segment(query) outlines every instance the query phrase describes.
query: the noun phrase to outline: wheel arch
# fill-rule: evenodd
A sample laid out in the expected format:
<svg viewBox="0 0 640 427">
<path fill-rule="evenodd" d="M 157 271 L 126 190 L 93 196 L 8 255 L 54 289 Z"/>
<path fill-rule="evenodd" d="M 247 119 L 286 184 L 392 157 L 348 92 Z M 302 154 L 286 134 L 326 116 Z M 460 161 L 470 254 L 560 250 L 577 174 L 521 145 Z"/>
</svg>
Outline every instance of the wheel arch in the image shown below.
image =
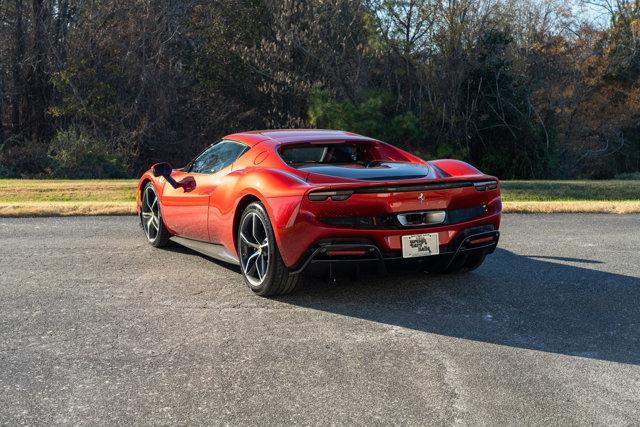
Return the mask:
<svg viewBox="0 0 640 427">
<path fill-rule="evenodd" d="M 251 203 L 258 202 L 264 205 L 264 203 L 259 197 L 252 193 L 248 193 L 243 196 L 239 201 L 237 205 L 234 213 L 232 226 L 234 250 L 238 253 L 237 231 L 242 215 L 244 211 Z"/>
<path fill-rule="evenodd" d="M 148 177 L 143 177 L 140 181 L 137 189 L 136 198 L 136 202 L 137 206 L 136 207 L 138 212 L 138 216 L 141 216 L 142 208 L 141 210 L 142 202 L 142 193 L 146 187 L 148 183 L 152 182 L 152 180 Z"/>
<path fill-rule="evenodd" d="M 150 178 L 146 177 L 144 178 L 143 178 L 138 189 L 138 197 L 142 198 L 142 192 L 147 185 L 149 183 L 153 181 Z"/>
<path fill-rule="evenodd" d="M 227 211 L 227 224 L 231 225 L 230 229 L 232 237 L 225 233 L 224 241 L 230 251 L 238 252 L 237 230 L 242 214 L 248 205 L 253 202 L 258 202 L 262 204 L 273 228 L 278 249 L 282 256 L 280 235 L 277 230 L 283 211 L 277 208 L 279 205 L 278 200 L 289 200 L 293 198 L 301 198 L 310 187 L 303 179 L 289 172 L 270 168 L 250 168 L 236 170 L 227 176 L 235 176 L 236 180 L 229 193 L 237 195 L 233 203 L 228 203 L 230 207 Z M 276 200 L 276 208 L 273 204 Z"/>
</svg>

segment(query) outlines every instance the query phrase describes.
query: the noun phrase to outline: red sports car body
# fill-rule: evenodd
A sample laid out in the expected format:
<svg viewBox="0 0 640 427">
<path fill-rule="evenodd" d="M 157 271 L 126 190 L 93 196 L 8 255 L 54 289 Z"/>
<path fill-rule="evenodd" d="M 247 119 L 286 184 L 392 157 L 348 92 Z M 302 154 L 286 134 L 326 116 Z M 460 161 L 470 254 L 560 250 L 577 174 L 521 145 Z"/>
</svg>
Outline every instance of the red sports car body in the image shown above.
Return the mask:
<svg viewBox="0 0 640 427">
<path fill-rule="evenodd" d="M 261 296 L 290 292 L 299 284 L 299 275 L 310 263 L 325 262 L 409 260 L 424 263 L 427 270 L 445 272 L 474 269 L 496 248 L 499 235 L 501 200 L 498 180 L 461 161 L 443 160 L 426 161 L 381 141 L 348 132 L 319 130 L 274 130 L 239 133 L 227 136 L 203 152 L 183 169 L 173 169 L 166 163 L 156 164 L 140 178 L 136 206 L 150 244 L 161 246 L 171 240 L 221 260 L 240 265 L 247 285 Z"/>
</svg>

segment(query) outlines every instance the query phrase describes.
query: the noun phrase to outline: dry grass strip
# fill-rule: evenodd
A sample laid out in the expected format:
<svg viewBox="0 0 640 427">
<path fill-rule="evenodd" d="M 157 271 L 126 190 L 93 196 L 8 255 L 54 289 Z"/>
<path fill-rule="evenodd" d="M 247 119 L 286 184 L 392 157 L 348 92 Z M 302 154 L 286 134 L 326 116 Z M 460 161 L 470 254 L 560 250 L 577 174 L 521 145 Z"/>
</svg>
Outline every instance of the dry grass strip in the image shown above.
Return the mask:
<svg viewBox="0 0 640 427">
<path fill-rule="evenodd" d="M 8 203 L 0 203 L 0 217 L 35 217 L 58 216 L 86 216 L 109 215 L 131 215 L 135 214 L 135 202 L 14 202 Z"/>
<path fill-rule="evenodd" d="M 523 201 L 503 202 L 503 212 L 508 213 L 604 213 L 623 214 L 640 213 L 640 200 L 636 201 Z"/>
</svg>

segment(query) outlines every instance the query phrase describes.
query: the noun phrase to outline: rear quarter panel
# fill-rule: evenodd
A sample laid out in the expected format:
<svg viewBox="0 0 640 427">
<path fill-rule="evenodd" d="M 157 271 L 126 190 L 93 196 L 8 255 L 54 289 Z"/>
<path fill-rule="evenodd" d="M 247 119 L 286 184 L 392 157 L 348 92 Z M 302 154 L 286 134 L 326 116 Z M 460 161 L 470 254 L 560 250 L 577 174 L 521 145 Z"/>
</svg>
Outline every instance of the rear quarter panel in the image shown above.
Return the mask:
<svg viewBox="0 0 640 427">
<path fill-rule="evenodd" d="M 485 176 L 489 179 L 497 180 L 497 178 L 483 174 L 482 172 L 473 166 L 463 161 L 452 159 L 442 159 L 438 160 L 434 160 L 427 162 L 438 169 L 445 174 L 445 177 L 466 177 L 473 178 L 481 176 Z"/>
<path fill-rule="evenodd" d="M 305 181 L 296 176 L 280 170 L 255 166 L 237 170 L 228 174 L 212 196 L 209 213 L 209 226 L 212 231 L 210 235 L 218 237 L 216 243 L 222 244 L 233 253 L 237 253 L 235 238 L 235 223 L 239 218 L 246 203 L 251 199 L 260 201 L 265 207 L 272 223 L 277 243 L 281 245 L 279 229 L 282 225 L 286 225 L 288 219 L 299 205 L 303 196 L 309 187 Z"/>
</svg>

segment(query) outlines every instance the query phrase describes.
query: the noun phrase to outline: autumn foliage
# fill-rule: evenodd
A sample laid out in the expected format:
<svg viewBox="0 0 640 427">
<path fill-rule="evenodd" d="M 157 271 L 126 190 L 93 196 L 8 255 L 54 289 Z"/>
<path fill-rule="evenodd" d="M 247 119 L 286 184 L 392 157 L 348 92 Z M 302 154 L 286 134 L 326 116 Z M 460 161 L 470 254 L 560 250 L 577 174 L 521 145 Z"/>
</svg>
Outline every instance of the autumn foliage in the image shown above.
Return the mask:
<svg viewBox="0 0 640 427">
<path fill-rule="evenodd" d="M 169 160 L 178 166 L 224 134 L 247 129 L 301 127 L 323 127 L 350 130 L 377 137 L 427 157 L 451 157 L 469 160 L 486 172 L 505 178 L 607 178 L 640 172 L 640 3 L 636 0 L 572 2 L 549 0 L 215 0 L 7 0 L 0 2 L 0 172 L 0 177 L 132 177 L 157 160 Z"/>
</svg>

